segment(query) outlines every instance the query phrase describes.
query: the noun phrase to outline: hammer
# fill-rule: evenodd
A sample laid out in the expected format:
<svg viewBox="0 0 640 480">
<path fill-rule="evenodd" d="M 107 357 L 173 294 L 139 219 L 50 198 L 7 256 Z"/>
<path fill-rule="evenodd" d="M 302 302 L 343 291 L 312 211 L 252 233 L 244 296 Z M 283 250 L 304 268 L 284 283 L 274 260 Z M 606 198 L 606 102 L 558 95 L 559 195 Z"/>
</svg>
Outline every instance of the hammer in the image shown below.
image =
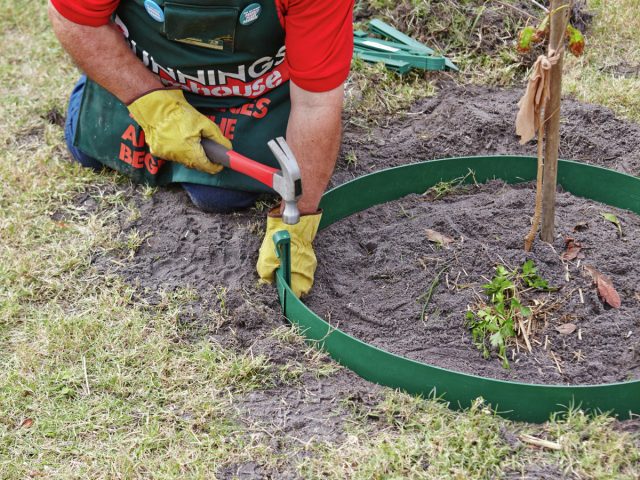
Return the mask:
<svg viewBox="0 0 640 480">
<path fill-rule="evenodd" d="M 248 176 L 266 185 L 276 191 L 282 198 L 285 204 L 282 219 L 284 223 L 292 225 L 298 223 L 300 215 L 297 205 L 297 201 L 302 194 L 302 185 L 300 171 L 294 155 L 283 137 L 279 137 L 274 140 L 269 140 L 268 145 L 280 165 L 280 170 L 260 163 L 248 158 L 209 139 L 202 139 L 201 143 L 208 158 L 211 162 L 219 164 Z"/>
</svg>

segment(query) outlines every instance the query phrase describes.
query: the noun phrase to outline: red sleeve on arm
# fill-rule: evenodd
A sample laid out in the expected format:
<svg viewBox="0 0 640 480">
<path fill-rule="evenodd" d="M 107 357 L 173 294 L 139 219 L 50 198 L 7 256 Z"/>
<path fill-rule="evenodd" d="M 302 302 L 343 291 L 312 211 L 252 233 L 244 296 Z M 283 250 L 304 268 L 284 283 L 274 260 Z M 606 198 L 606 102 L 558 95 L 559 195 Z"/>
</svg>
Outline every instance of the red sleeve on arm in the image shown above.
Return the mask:
<svg viewBox="0 0 640 480">
<path fill-rule="evenodd" d="M 353 50 L 353 0 L 289 0 L 284 16 L 286 54 L 291 80 L 300 87 L 306 90 L 316 92 L 328 91 L 339 86 L 348 76 Z"/>
<path fill-rule="evenodd" d="M 120 2 L 117 0 L 85 0 L 81 1 L 71 0 L 51 0 L 51 3 L 58 12 L 69 21 L 82 25 L 91 26 L 100 26 L 109 23 L 110 18 Z"/>
</svg>

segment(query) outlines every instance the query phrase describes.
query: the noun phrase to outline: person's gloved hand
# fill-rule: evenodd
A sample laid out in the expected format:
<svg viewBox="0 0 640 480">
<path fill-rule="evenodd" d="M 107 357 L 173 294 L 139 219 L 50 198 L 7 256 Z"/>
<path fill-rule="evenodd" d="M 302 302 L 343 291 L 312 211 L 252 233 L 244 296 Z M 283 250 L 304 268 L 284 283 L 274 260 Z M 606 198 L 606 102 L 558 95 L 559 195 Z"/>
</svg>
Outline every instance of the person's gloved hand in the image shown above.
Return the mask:
<svg viewBox="0 0 640 480">
<path fill-rule="evenodd" d="M 185 98 L 182 89 L 158 89 L 150 92 L 133 101 L 127 106 L 132 116 L 145 132 L 145 137 L 151 154 L 160 158 L 180 163 L 188 167 L 212 174 L 220 173 L 224 166 L 209 161 L 200 143 L 204 136 L 228 148 L 232 148 L 231 142 L 224 136 L 217 125 L 190 105 Z"/>
<path fill-rule="evenodd" d="M 268 215 L 265 237 L 260 248 L 257 269 L 261 281 L 271 283 L 274 279 L 274 273 L 281 263 L 276 255 L 272 237 L 275 232 L 282 230 L 287 230 L 291 238 L 291 283 L 292 289 L 297 297 L 307 294 L 312 287 L 317 263 L 312 244 L 318 229 L 322 214 L 321 212 L 308 215 L 301 215 L 299 223 L 295 225 L 288 225 L 283 222 L 276 209 Z"/>
</svg>

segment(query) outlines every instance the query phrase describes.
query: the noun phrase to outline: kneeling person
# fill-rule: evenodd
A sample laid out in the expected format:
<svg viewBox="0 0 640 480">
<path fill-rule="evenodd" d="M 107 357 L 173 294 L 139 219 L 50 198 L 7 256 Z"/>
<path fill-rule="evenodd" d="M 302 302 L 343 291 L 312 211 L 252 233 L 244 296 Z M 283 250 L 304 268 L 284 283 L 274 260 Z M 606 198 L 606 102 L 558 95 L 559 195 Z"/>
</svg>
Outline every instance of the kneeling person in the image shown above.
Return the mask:
<svg viewBox="0 0 640 480">
<path fill-rule="evenodd" d="M 84 73 L 71 95 L 65 133 L 71 154 L 83 165 L 94 168 L 111 167 L 131 177 L 134 181 L 152 185 L 181 184 L 195 205 L 206 211 L 225 212 L 249 206 L 268 188 L 251 178 L 209 162 L 199 142 L 206 137 L 259 162 L 278 167 L 266 144 L 270 139 L 285 136 L 299 163 L 305 192 L 297 204 L 302 215 L 299 225 L 285 227 L 276 210 L 267 217 L 267 233 L 257 262 L 260 278 L 271 282 L 278 264 L 270 237 L 274 231 L 285 228 L 291 232 L 293 249 L 292 282 L 297 295 L 307 293 L 311 287 L 316 264 L 312 244 L 320 219 L 318 204 L 333 171 L 340 142 L 343 84 L 348 74 L 352 50 L 352 1 L 308 0 L 226 0 L 192 0 L 169 2 L 146 0 L 51 0 L 50 15 L 56 36 Z"/>
</svg>

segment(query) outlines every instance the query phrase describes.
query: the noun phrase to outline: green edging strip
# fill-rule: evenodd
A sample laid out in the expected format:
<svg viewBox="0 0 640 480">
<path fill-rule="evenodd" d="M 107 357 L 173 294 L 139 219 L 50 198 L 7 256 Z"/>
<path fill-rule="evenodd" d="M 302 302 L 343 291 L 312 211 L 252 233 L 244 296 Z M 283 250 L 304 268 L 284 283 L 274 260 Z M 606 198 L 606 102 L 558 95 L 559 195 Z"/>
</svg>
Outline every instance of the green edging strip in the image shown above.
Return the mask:
<svg viewBox="0 0 640 480">
<path fill-rule="evenodd" d="M 293 294 L 283 276 L 283 268 L 276 271 L 276 284 L 283 312 L 290 322 L 298 325 L 306 338 L 325 350 L 337 361 L 367 380 L 427 397 L 438 397 L 448 402 L 452 409 L 468 408 L 477 397 L 483 397 L 500 415 L 511 419 L 534 422 L 545 422 L 552 413 L 576 406 L 590 412 L 609 412 L 624 419 L 640 414 L 640 381 L 598 385 L 569 386 L 529 384 L 497 380 L 451 371 L 395 355 L 367 344 L 331 326 L 309 309 Z M 495 156 L 491 157 L 464 157 L 424 162 L 387 169 L 355 179 L 326 193 L 321 203 L 324 212 L 320 229 L 347 216 L 375 205 L 400 198 L 411 193 L 422 193 L 437 183 L 463 177 L 471 170 L 479 184 L 498 177 L 511 184 L 535 179 L 537 161 L 534 157 Z M 610 170 L 569 161 L 559 161 L 558 182 L 567 192 L 640 214 L 640 179 Z M 278 239 L 277 249 L 284 265 L 289 263 L 286 236 Z M 469 176 L 467 183 L 474 181 Z"/>
</svg>

